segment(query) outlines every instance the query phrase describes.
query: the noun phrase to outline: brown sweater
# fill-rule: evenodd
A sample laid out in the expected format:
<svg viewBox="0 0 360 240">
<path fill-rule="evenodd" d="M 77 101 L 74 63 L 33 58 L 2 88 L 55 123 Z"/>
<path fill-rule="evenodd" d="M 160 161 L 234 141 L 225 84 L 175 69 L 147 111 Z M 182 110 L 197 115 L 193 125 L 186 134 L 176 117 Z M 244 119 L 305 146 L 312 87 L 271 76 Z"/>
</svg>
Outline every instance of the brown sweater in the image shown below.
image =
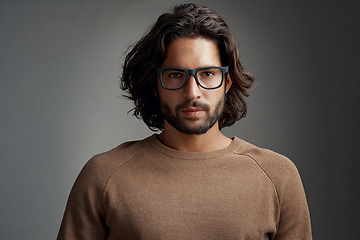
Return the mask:
<svg viewBox="0 0 360 240">
<path fill-rule="evenodd" d="M 226 149 L 210 152 L 194 153 L 182 152 L 166 147 L 154 135 L 141 141 L 125 143 L 108 152 L 95 156 L 84 166 L 75 183 L 71 192 L 57 239 L 73 240 L 110 239 L 174 239 L 178 240 L 191 239 L 287 239 L 312 239 L 308 206 L 299 174 L 293 163 L 285 157 L 274 152 L 256 147 L 238 138 L 234 138 L 231 144 Z"/>
</svg>

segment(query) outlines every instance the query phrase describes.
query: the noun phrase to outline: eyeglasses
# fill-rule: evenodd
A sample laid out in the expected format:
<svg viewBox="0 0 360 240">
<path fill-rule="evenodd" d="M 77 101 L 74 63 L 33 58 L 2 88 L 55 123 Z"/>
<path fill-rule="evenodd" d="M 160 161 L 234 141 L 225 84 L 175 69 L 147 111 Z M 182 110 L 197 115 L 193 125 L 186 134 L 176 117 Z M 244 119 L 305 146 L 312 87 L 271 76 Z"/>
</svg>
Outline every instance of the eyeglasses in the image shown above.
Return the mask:
<svg viewBox="0 0 360 240">
<path fill-rule="evenodd" d="M 183 88 L 187 83 L 191 75 L 193 75 L 198 85 L 205 89 L 210 89 L 208 90 L 219 88 L 223 83 L 224 77 L 225 79 L 225 74 L 229 71 L 229 67 L 227 66 L 225 67 L 207 67 L 195 69 L 191 70 L 182 68 L 156 68 L 156 72 L 159 77 L 161 85 L 164 89 L 171 90 L 177 90 Z"/>
</svg>

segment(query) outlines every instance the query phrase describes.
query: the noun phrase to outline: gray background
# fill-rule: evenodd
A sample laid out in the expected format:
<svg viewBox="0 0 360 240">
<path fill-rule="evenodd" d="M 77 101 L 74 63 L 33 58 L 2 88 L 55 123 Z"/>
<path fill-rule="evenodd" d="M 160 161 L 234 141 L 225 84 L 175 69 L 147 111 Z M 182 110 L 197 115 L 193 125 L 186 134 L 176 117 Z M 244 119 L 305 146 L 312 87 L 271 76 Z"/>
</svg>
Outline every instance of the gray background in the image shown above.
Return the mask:
<svg viewBox="0 0 360 240">
<path fill-rule="evenodd" d="M 118 86 L 122 63 L 127 48 L 139 39 L 160 14 L 168 10 L 176 1 L 156 0 L 152 1 L 136 0 L 126 2 L 113 0 L 95 1 L 0 0 L 0 162 L 0 234 L 2 239 L 55 239 L 70 189 L 81 168 L 89 158 L 95 154 L 112 148 L 125 141 L 144 138 L 151 133 L 143 123 L 126 112 L 132 108 L 132 103 L 121 97 L 122 93 Z M 314 239 L 354 239 L 358 237 L 358 170 L 357 149 L 359 145 L 359 65 L 358 4 L 353 1 L 196 1 L 216 9 L 227 20 L 240 46 L 240 54 L 244 66 L 256 75 L 257 86 L 248 99 L 249 111 L 247 117 L 223 132 L 229 136 L 237 136 L 260 146 L 275 150 L 291 158 L 297 166 L 302 176 L 311 213 Z"/>
</svg>

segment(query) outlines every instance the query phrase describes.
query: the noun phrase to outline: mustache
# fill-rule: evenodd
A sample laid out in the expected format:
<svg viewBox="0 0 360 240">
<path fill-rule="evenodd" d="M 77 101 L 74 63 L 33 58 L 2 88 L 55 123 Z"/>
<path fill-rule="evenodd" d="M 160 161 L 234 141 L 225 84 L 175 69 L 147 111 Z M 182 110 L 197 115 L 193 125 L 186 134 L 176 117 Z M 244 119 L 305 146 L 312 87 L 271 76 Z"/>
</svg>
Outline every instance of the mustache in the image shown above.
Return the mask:
<svg viewBox="0 0 360 240">
<path fill-rule="evenodd" d="M 176 106 L 175 110 L 177 111 L 181 111 L 182 109 L 191 108 L 189 107 L 200 108 L 204 110 L 204 111 L 208 111 L 210 110 L 210 106 L 204 103 L 202 103 L 198 101 L 188 100 L 181 104 L 177 106 Z"/>
</svg>

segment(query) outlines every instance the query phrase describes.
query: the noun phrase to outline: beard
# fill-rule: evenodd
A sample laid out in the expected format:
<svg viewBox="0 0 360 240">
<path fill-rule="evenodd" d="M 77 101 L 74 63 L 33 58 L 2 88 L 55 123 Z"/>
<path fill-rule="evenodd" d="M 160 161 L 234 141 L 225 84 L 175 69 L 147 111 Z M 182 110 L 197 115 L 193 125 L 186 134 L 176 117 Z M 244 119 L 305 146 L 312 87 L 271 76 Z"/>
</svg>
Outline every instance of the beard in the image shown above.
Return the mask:
<svg viewBox="0 0 360 240">
<path fill-rule="evenodd" d="M 192 100 L 187 101 L 175 107 L 175 114 L 172 113 L 170 107 L 164 102 L 160 99 L 160 106 L 162 114 L 164 118 L 169 124 L 180 132 L 185 134 L 192 135 L 197 134 L 195 135 L 200 135 L 204 134 L 216 124 L 223 114 L 224 106 L 224 95 L 219 101 L 214 109 L 213 113 L 210 113 L 210 106 L 206 104 L 195 101 L 190 101 Z M 188 118 L 182 119 L 180 116 L 181 110 L 192 107 L 200 108 L 205 111 L 206 116 L 204 120 L 198 125 L 193 127 L 187 123 L 188 121 L 193 122 L 200 120 L 199 118 Z"/>
</svg>

